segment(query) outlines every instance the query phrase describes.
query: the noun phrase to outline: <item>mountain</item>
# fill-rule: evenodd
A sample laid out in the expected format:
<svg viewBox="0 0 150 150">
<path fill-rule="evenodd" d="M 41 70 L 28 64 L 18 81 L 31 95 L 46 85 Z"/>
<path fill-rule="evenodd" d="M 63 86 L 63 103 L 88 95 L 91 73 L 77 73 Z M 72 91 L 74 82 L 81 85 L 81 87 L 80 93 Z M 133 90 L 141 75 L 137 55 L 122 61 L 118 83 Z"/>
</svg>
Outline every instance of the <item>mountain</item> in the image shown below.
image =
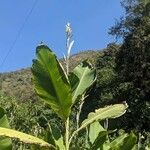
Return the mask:
<svg viewBox="0 0 150 150">
<path fill-rule="evenodd" d="M 1 73 L 0 76 L 0 91 L 6 95 L 8 96 L 15 97 L 16 99 L 24 101 L 29 100 L 33 100 L 33 101 L 37 99 L 36 94 L 35 96 L 34 89 L 32 83 L 32 76 L 31 69 L 29 68 L 25 68 L 27 69 L 22 69 L 17 71 L 5 73 Z M 102 55 L 102 51 L 98 50 L 98 51 L 89 50 L 87 51 L 81 52 L 78 54 L 72 55 L 70 58 L 70 70 L 71 70 L 76 66 L 82 61 L 86 59 L 88 59 L 91 64 L 95 65 L 96 60 L 98 57 L 98 56 Z M 60 63 L 61 62 L 64 67 L 65 65 L 65 63 L 63 59 L 60 59 Z"/>
</svg>

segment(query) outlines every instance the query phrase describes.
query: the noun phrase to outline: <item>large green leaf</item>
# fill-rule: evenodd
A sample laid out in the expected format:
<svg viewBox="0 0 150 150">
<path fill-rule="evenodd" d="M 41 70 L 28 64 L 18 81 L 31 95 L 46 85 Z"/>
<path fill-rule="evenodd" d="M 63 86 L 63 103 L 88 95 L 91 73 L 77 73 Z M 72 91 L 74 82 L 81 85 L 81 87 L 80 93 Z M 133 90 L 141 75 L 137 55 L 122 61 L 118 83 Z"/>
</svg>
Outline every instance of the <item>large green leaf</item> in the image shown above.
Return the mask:
<svg viewBox="0 0 150 150">
<path fill-rule="evenodd" d="M 12 150 L 12 144 L 11 139 L 5 137 L 1 137 L 0 140 L 0 150 Z M 8 120 L 6 115 L 3 109 L 0 107 L 0 127 L 10 128 Z"/>
<path fill-rule="evenodd" d="M 45 147 L 53 149 L 54 149 L 56 148 L 52 145 L 46 142 L 41 139 L 38 138 L 31 135 L 26 134 L 12 129 L 4 128 L 0 127 L 0 136 L 5 137 L 7 137 L 19 140 L 20 141 L 27 144 L 32 144 L 39 145 L 41 147 Z"/>
<path fill-rule="evenodd" d="M 32 70 L 33 76 L 33 81 L 35 88 L 35 90 L 39 97 L 42 99 L 51 106 L 51 107 L 61 118 L 65 119 L 69 116 L 70 112 L 70 109 L 72 104 L 72 100 L 71 87 L 69 83 L 66 75 L 61 65 L 58 61 L 55 55 L 47 46 L 43 45 L 39 46 L 38 46 L 36 50 L 37 59 L 35 60 L 33 60 Z"/>
<path fill-rule="evenodd" d="M 75 67 L 73 71 L 70 75 L 70 77 L 69 77 L 72 88 L 73 96 L 72 101 L 73 99 L 73 104 L 77 99 L 78 101 L 79 96 L 80 96 L 93 84 L 96 79 L 96 70 L 91 67 L 91 63 L 90 65 L 87 61 L 84 61 L 81 63 L 76 67 Z"/>
<path fill-rule="evenodd" d="M 127 108 L 128 107 L 126 103 L 122 104 L 117 104 L 108 106 L 104 108 L 101 108 L 94 111 L 96 112 L 93 112 L 89 113 L 88 118 L 83 121 L 81 125 L 80 130 L 86 127 L 90 124 L 94 122 L 99 120 L 103 120 L 107 118 L 115 118 L 119 117 L 125 113 Z"/>
</svg>

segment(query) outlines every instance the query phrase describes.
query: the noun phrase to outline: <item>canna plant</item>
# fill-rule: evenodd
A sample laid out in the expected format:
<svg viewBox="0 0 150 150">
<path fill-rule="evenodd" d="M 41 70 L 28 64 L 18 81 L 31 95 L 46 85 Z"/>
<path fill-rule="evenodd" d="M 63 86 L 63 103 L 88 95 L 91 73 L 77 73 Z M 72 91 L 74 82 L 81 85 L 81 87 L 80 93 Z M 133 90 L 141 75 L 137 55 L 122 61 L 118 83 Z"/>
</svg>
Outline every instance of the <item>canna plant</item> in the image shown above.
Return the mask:
<svg viewBox="0 0 150 150">
<path fill-rule="evenodd" d="M 77 129 L 73 133 L 70 129 L 70 118 L 72 107 L 78 102 L 84 102 L 84 97 L 87 90 L 96 80 L 96 72 L 87 61 L 84 61 L 76 67 L 72 72 L 67 74 L 53 52 L 45 45 L 39 45 L 36 50 L 37 59 L 33 61 L 32 69 L 33 75 L 33 81 L 37 95 L 48 105 L 52 108 L 63 121 L 65 130 L 64 134 L 60 134 L 60 138 L 55 139 L 55 135 L 53 135 L 53 131 L 51 131 L 52 141 L 51 141 L 57 149 L 69 150 L 69 149 L 74 138 L 78 138 L 78 134 L 81 130 L 85 129 L 95 122 L 111 118 L 116 118 L 124 114 L 127 108 L 127 104 L 118 104 L 107 106 L 108 107 L 98 109 L 93 112 L 89 113 L 88 117 L 80 125 L 78 120 Z M 81 111 L 77 113 L 78 117 L 80 114 Z"/>
<path fill-rule="evenodd" d="M 99 149 L 106 150 L 120 149 L 121 146 L 124 147 L 124 144 L 128 145 L 128 150 L 132 149 L 136 141 L 134 134 L 126 134 L 115 141 L 110 142 L 108 136 L 108 132 L 101 126 L 99 122 L 107 119 L 116 118 L 122 115 L 126 112 L 127 107 L 128 107 L 126 103 L 112 105 L 102 108 L 98 109 L 93 112 L 89 113 L 88 117 L 81 124 L 79 121 L 80 115 L 84 101 L 86 96 L 86 92 L 93 84 L 96 80 L 96 69 L 92 68 L 91 64 L 86 61 L 84 61 L 74 68 L 72 72 L 69 71 L 69 59 L 71 48 L 74 42 L 70 40 L 72 36 L 71 31 L 70 24 L 68 24 L 66 30 L 67 36 L 67 52 L 68 54 L 66 58 L 66 71 L 62 66 L 53 52 L 48 46 L 42 44 L 37 47 L 36 52 L 36 59 L 33 60 L 32 70 L 33 76 L 33 82 L 35 89 L 35 91 L 40 98 L 61 118 L 63 127 L 61 131 L 58 128 L 52 127 L 49 121 L 48 124 L 47 135 L 45 135 L 45 141 L 36 137 L 17 131 L 8 128 L 9 126 L 4 126 L 2 122 L 6 120 L 0 120 L 0 136 L 2 141 L 4 137 L 6 141 L 6 147 L 2 147 L 1 141 L 0 140 L 0 150 L 11 150 L 11 140 L 8 138 L 12 138 L 31 145 L 31 150 L 35 150 L 42 149 L 67 150 L 72 149 L 73 141 L 76 149 L 84 149 L 95 150 Z M 73 106 L 77 104 L 80 104 L 78 111 L 76 114 L 76 129 L 72 129 L 70 125 L 71 121 L 71 114 Z M 80 131 L 85 131 L 86 144 L 84 148 L 77 147 L 76 142 L 80 137 Z M 2 117 L 6 117 L 4 113 L 0 112 Z"/>
</svg>

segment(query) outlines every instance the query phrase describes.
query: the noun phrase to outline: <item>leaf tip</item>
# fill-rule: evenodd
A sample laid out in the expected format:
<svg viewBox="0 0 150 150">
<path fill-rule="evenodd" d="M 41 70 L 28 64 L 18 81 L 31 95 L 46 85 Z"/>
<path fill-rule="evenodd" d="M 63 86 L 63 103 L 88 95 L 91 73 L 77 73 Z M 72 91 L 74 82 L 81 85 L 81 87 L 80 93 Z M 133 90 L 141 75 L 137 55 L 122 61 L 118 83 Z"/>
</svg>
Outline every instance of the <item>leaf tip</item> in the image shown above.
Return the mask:
<svg viewBox="0 0 150 150">
<path fill-rule="evenodd" d="M 39 44 L 38 45 L 36 48 L 36 55 L 40 50 L 44 50 L 43 49 L 51 51 L 49 47 L 45 44 L 42 42 Z"/>
</svg>

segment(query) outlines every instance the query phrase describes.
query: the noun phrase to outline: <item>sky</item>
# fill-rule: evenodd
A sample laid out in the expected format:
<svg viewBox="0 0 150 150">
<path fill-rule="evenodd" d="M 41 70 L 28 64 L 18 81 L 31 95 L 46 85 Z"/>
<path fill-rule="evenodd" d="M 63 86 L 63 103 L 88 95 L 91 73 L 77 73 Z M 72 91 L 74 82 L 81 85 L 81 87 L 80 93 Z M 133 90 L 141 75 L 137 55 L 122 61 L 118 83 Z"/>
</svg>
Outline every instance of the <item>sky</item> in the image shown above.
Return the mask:
<svg viewBox="0 0 150 150">
<path fill-rule="evenodd" d="M 35 51 L 36 47 L 41 41 L 48 45 L 56 54 L 60 59 L 66 52 L 66 45 L 65 26 L 67 22 L 71 23 L 73 34 L 74 45 L 71 53 L 75 54 L 84 50 L 96 50 L 105 48 L 109 43 L 115 41 L 114 37 L 108 35 L 109 28 L 115 24 L 116 19 L 119 19 L 123 14 L 123 10 L 120 4 L 120 0 L 12 0 L 1 1 L 0 8 L 0 72 L 8 72 L 22 69 L 23 68 L 29 67 L 32 65 L 32 61 L 35 57 Z"/>
</svg>

